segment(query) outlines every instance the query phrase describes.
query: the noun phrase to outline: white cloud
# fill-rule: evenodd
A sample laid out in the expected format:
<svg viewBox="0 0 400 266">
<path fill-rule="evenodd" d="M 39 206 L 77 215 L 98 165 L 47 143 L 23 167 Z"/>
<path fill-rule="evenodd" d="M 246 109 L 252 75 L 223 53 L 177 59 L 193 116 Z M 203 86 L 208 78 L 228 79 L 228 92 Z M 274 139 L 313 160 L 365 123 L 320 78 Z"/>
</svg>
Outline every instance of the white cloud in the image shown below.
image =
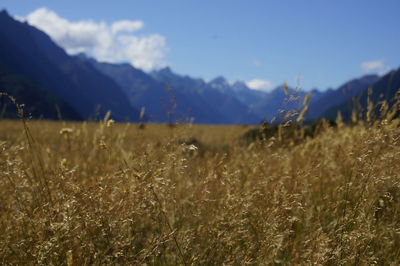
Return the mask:
<svg viewBox="0 0 400 266">
<path fill-rule="evenodd" d="M 382 75 L 389 71 L 389 67 L 386 66 L 383 60 L 376 60 L 374 61 L 370 61 L 362 62 L 360 66 L 364 73 L 377 73 L 381 75 Z"/>
<path fill-rule="evenodd" d="M 260 79 L 254 79 L 247 82 L 246 83 L 246 84 L 250 89 L 262 91 L 271 91 L 273 88 L 274 87 L 272 82 L 268 80 Z"/>
<path fill-rule="evenodd" d="M 143 28 L 144 27 L 144 23 L 141 21 L 137 21 L 121 20 L 123 21 L 118 21 L 113 23 L 112 26 L 112 31 L 114 34 L 120 32 L 132 32 L 137 31 Z"/>
<path fill-rule="evenodd" d="M 97 22 L 89 20 L 85 20 L 73 22 L 63 18 L 53 11 L 46 8 L 39 8 L 26 16 L 25 20 L 30 24 L 37 27 L 45 32 L 59 45 L 65 49 L 70 54 L 75 54 L 79 52 L 84 52 L 92 56 L 100 61 L 113 62 L 130 62 L 133 66 L 145 70 L 149 70 L 167 65 L 164 59 L 167 50 L 165 38 L 158 34 L 153 34 L 145 36 L 138 36 L 133 33 L 143 28 L 145 24 L 141 21 L 125 20 L 116 21 L 110 25 L 105 22 Z"/>
</svg>

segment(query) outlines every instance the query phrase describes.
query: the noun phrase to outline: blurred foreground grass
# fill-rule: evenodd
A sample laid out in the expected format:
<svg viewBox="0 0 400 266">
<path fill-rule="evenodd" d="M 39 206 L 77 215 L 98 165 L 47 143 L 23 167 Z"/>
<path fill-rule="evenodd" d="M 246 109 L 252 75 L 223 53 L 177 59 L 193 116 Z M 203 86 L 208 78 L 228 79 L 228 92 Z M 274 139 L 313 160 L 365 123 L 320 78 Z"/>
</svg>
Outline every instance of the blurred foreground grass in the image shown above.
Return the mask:
<svg viewBox="0 0 400 266">
<path fill-rule="evenodd" d="M 26 130 L 20 121 L 0 121 L 0 246 L 0 264 L 71 265 L 133 265 L 229 265 L 310 264 L 335 265 L 344 264 L 379 265 L 398 264 L 400 260 L 400 134 L 397 120 L 380 122 L 367 128 L 361 124 L 350 127 L 331 128 L 313 139 L 308 139 L 297 145 L 280 145 L 273 139 L 268 142 L 245 145 L 237 139 L 251 127 L 233 126 L 148 125 L 142 130 L 135 124 L 113 124 L 109 119 L 100 123 L 28 122 Z"/>
</svg>

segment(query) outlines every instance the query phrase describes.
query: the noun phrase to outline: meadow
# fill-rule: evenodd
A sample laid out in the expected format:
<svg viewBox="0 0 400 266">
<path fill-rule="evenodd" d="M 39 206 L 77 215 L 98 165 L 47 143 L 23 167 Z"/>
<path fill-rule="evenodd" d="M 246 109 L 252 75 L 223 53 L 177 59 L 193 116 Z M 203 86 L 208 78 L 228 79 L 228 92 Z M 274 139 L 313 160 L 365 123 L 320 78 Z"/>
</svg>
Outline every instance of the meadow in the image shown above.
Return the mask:
<svg viewBox="0 0 400 266">
<path fill-rule="evenodd" d="M 398 119 L 380 120 L 372 124 L 360 123 L 350 126 L 340 124 L 335 128 L 327 128 L 315 137 L 296 143 L 275 138 L 247 143 L 240 142 L 240 136 L 253 127 L 244 126 L 168 125 L 147 124 L 141 129 L 138 124 L 114 123 L 106 117 L 102 122 L 66 122 L 1 120 L 0 128 L 0 263 L 5 265 L 266 265 L 397 265 L 400 261 L 400 132 Z"/>
</svg>

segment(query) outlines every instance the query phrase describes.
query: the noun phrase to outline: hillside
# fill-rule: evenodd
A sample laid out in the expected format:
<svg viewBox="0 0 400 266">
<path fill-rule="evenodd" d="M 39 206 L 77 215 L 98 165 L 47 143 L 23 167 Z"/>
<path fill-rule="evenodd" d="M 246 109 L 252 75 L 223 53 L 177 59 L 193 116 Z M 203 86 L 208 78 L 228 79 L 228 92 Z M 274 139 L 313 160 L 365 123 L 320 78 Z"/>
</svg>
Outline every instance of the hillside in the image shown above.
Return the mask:
<svg viewBox="0 0 400 266">
<path fill-rule="evenodd" d="M 325 92 L 320 96 L 318 100 L 310 104 L 307 118 L 311 120 L 319 118 L 329 109 L 333 107 L 349 101 L 354 97 L 362 93 L 379 80 L 379 76 L 375 75 L 367 75 L 362 77 L 348 81 L 336 89 L 334 90 L 330 89 Z M 326 117 L 332 119 L 332 116 Z"/>
<path fill-rule="evenodd" d="M 72 120 L 82 120 L 83 118 L 66 102 L 58 96 L 40 87 L 38 84 L 22 75 L 14 72 L 7 66 L 3 64 L 3 57 L 0 56 L 0 92 L 4 92 L 15 98 L 18 104 L 25 104 L 24 111 L 26 117 L 30 117 L 35 119 Z M 2 97 L 0 100 L 0 105 L 1 109 L 0 114 L 0 118 L 16 118 L 17 116 L 16 106 L 6 97 Z M 3 42 L 0 47 L 5 47 Z"/>
<path fill-rule="evenodd" d="M 39 30 L 25 23 L 18 22 L 9 16 L 6 11 L 1 11 L 0 14 L 0 55 L 1 63 L 4 68 L 10 69 L 13 73 L 33 82 L 44 91 L 66 102 L 82 118 L 86 119 L 98 116 L 102 117 L 107 111 L 111 110 L 113 118 L 119 121 L 133 120 L 137 120 L 139 116 L 138 111 L 133 108 L 117 84 L 111 79 L 105 76 L 88 64 L 68 55 L 59 47 L 45 34 Z M 27 102 L 29 99 L 18 99 L 22 103 Z M 45 115 L 50 118 L 53 115 Z"/>
<path fill-rule="evenodd" d="M 349 121 L 351 118 L 352 111 L 356 110 L 363 118 L 367 109 L 368 103 L 368 97 L 376 106 L 375 114 L 379 113 L 378 110 L 382 101 L 387 101 L 390 107 L 396 102 L 399 97 L 400 96 L 396 95 L 400 88 L 400 69 L 390 72 L 382 77 L 370 86 L 372 93 L 368 96 L 368 90 L 364 90 L 353 99 L 350 99 L 330 108 L 323 113 L 322 116 L 330 119 L 334 119 L 337 115 L 338 112 L 341 112 L 344 120 Z"/>
</svg>

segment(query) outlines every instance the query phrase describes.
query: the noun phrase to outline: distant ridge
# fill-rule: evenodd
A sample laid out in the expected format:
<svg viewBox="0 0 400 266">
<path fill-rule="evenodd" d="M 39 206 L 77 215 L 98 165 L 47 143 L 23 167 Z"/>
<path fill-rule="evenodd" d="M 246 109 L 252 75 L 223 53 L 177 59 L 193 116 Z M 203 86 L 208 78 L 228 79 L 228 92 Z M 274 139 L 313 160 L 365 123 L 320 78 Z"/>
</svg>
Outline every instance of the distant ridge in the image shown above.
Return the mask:
<svg viewBox="0 0 400 266">
<path fill-rule="evenodd" d="M 171 122 L 173 121 L 188 122 L 193 118 L 195 123 L 208 123 L 215 124 L 227 122 L 223 116 L 207 108 L 207 103 L 203 101 L 194 94 L 184 92 L 179 90 L 176 86 L 163 83 L 155 79 L 141 70 L 135 68 L 128 64 L 117 64 L 101 63 L 91 59 L 93 66 L 116 81 L 123 89 L 131 104 L 144 109 L 150 121 L 157 122 Z"/>
<path fill-rule="evenodd" d="M 400 89 L 400 69 L 398 69 L 390 72 L 380 78 L 374 83 L 370 85 L 371 89 L 371 95 L 369 95 L 371 101 L 374 105 L 378 105 L 383 101 L 387 101 L 390 107 L 395 103 L 400 95 L 396 95 Z M 368 105 L 367 101 L 368 97 L 368 89 L 365 89 L 360 93 L 355 96 L 354 99 L 348 99 L 326 110 L 321 116 L 326 118 L 333 119 L 337 116 L 339 111 L 342 115 L 345 121 L 349 121 L 351 118 L 352 111 L 355 110 L 365 114 Z M 379 112 L 376 109 L 375 112 Z"/>
<path fill-rule="evenodd" d="M 249 109 L 248 106 L 240 101 L 233 92 L 229 85 L 224 78 L 220 77 L 211 81 L 208 83 L 201 79 L 195 79 L 188 76 L 181 76 L 172 72 L 170 68 L 167 68 L 151 72 L 152 77 L 166 86 L 168 86 L 179 92 L 190 96 L 189 97 L 198 102 L 216 116 L 221 117 L 221 124 L 258 124 L 262 119 Z"/>
<path fill-rule="evenodd" d="M 331 108 L 349 100 L 365 91 L 376 82 L 380 79 L 378 75 L 365 75 L 365 76 L 355 79 L 349 81 L 345 83 L 335 90 L 329 89 L 319 97 L 318 101 L 314 101 L 309 107 L 307 118 L 310 119 L 316 119 L 320 117 L 325 116 L 324 113 Z M 329 114 L 328 118 L 333 119 L 333 117 Z"/>
</svg>

